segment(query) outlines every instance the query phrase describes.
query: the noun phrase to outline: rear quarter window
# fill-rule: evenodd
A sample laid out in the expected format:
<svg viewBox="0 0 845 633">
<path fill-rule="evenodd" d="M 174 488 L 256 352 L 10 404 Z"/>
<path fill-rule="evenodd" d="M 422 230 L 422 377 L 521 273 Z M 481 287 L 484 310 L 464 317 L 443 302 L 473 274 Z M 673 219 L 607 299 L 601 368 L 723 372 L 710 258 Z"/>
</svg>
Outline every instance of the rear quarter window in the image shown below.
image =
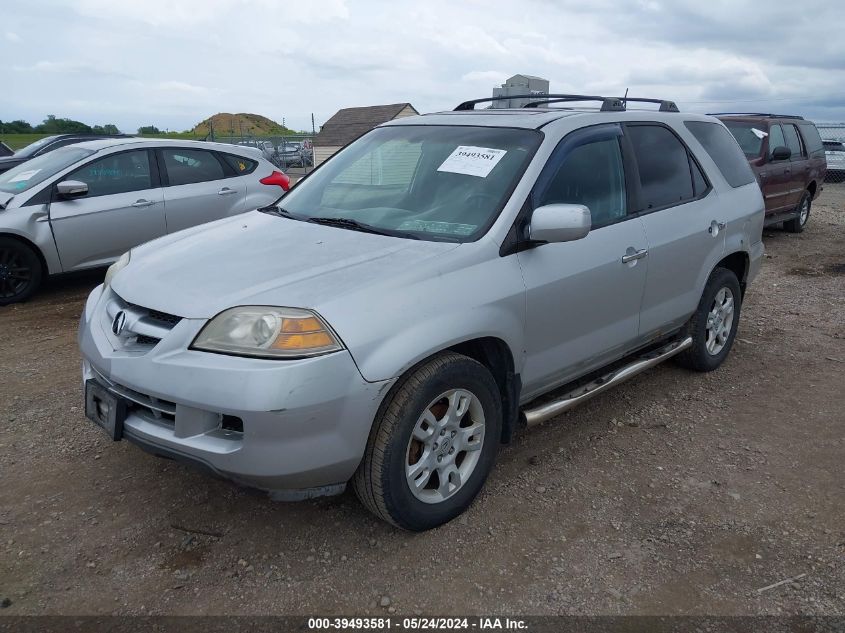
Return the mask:
<svg viewBox="0 0 845 633">
<path fill-rule="evenodd" d="M 810 157 L 820 157 L 824 155 L 824 149 L 821 138 L 815 125 L 809 122 L 804 123 L 799 123 L 798 127 Z"/>
<path fill-rule="evenodd" d="M 235 172 L 238 176 L 250 174 L 255 170 L 258 164 L 257 161 L 241 156 L 229 154 L 221 154 L 226 162 Z"/>
<path fill-rule="evenodd" d="M 686 121 L 685 125 L 702 146 L 714 162 L 725 180 L 734 188 L 749 184 L 755 181 L 754 175 L 744 154 L 733 135 L 726 128 L 719 124 L 703 121 Z"/>
</svg>

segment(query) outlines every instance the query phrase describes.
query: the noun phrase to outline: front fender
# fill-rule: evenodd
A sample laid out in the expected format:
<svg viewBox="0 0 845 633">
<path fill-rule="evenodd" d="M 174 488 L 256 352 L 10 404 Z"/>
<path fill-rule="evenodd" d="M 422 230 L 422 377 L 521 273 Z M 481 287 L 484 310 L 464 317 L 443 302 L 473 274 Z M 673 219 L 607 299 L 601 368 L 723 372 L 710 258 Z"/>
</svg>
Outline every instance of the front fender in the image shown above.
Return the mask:
<svg viewBox="0 0 845 633">
<path fill-rule="evenodd" d="M 364 378 L 371 382 L 391 379 L 399 376 L 412 366 L 436 353 L 459 343 L 483 337 L 499 338 L 507 344 L 513 357 L 516 372 L 520 371 L 524 361 L 525 287 L 517 258 L 513 256 L 501 258 L 497 256 L 468 266 L 431 275 L 403 286 L 366 293 L 356 298 L 354 302 L 342 302 L 324 307 L 322 314 L 335 329 L 349 350 Z"/>
</svg>

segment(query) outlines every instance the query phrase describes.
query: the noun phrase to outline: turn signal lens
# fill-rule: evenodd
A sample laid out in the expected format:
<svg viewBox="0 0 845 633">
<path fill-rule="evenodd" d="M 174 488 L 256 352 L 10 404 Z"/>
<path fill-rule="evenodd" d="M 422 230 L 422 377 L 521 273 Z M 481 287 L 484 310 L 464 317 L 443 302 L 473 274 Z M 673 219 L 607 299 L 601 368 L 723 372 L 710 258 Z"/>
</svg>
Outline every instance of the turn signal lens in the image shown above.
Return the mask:
<svg viewBox="0 0 845 633">
<path fill-rule="evenodd" d="M 342 349 L 342 345 L 324 321 L 312 311 L 294 308 L 279 308 L 259 306 L 244 306 L 226 310 L 209 321 L 194 341 L 192 349 L 267 358 L 283 358 L 317 356 Z"/>
</svg>

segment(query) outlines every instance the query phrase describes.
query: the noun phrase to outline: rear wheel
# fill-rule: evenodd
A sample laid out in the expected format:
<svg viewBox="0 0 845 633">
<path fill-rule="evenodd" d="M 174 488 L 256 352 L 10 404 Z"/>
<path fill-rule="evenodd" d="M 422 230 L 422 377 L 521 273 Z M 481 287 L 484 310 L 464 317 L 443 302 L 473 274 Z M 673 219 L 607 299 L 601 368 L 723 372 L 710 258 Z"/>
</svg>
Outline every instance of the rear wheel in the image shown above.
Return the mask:
<svg viewBox="0 0 845 633">
<path fill-rule="evenodd" d="M 501 433 L 502 404 L 497 385 L 489 371 L 475 360 L 455 353 L 443 353 L 418 367 L 395 389 L 382 406 L 373 426 L 364 457 L 353 479 L 353 486 L 360 500 L 374 514 L 399 527 L 414 531 L 428 530 L 455 518 L 469 506 L 482 487 L 493 464 Z"/>
<path fill-rule="evenodd" d="M 811 196 L 808 191 L 803 194 L 796 210 L 797 216 L 794 218 L 783 223 L 784 229 L 789 232 L 796 233 L 802 233 L 810 215 L 811 203 Z"/>
<path fill-rule="evenodd" d="M 715 268 L 709 278 L 697 309 L 690 321 L 687 330 L 693 341 L 691 346 L 676 356 L 677 362 L 687 368 L 697 371 L 706 372 L 714 370 L 722 364 L 730 351 L 735 337 L 739 321 L 742 297 L 738 279 L 732 271 L 724 268 Z"/>
<path fill-rule="evenodd" d="M 22 242 L 13 238 L 0 237 L 0 305 L 6 305 L 27 300 L 36 291 L 41 282 L 43 274 L 43 267 L 37 254 L 28 246 Z"/>
</svg>

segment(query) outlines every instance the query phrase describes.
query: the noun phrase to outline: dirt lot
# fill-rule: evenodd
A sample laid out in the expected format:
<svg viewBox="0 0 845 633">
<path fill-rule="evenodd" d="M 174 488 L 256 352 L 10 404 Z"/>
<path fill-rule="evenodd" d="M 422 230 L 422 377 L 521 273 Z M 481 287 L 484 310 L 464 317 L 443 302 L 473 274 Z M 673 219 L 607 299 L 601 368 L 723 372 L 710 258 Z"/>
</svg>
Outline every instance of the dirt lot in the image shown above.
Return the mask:
<svg viewBox="0 0 845 633">
<path fill-rule="evenodd" d="M 0 597 L 4 614 L 366 614 L 512 613 L 517 614 L 710 614 L 845 613 L 845 247 L 845 185 L 827 185 L 802 236 L 767 230 L 765 269 L 747 297 L 736 346 L 725 367 L 709 375 L 690 374 L 672 365 L 662 366 L 504 446 L 484 493 L 464 517 L 427 534 L 400 533 L 368 515 L 349 491 L 339 498 L 284 505 L 168 461 L 153 458 L 127 443 L 112 443 L 83 416 L 76 330 L 83 299 L 103 273 L 55 280 L 29 304 L 0 309 Z M 801 578 L 762 592 L 756 590 L 800 574 Z"/>
</svg>

